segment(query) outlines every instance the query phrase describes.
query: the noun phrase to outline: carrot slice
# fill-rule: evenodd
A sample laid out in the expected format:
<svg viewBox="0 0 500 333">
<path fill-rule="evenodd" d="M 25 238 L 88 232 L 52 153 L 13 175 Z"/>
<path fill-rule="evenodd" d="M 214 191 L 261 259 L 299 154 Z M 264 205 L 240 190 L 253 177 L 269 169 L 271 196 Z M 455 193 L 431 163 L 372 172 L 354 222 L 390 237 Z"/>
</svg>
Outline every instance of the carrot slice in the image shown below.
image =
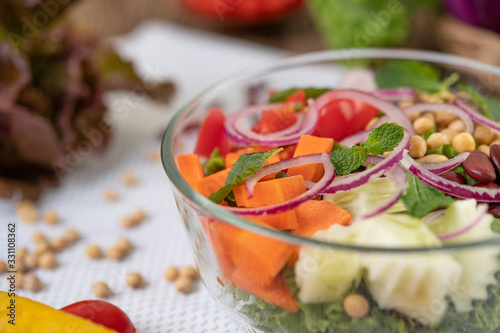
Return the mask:
<svg viewBox="0 0 500 333">
<path fill-rule="evenodd" d="M 212 193 L 218 190 L 225 185 L 225 181 L 230 170 L 231 169 L 225 169 L 220 171 L 209 176 L 203 178 L 197 181 L 195 189 L 197 189 L 199 193 L 208 198 Z"/>
<path fill-rule="evenodd" d="M 224 284 L 230 283 L 233 272 L 236 268 L 234 261 L 230 257 L 229 253 L 224 246 L 225 243 L 228 248 L 231 240 L 230 239 L 239 233 L 240 229 L 225 223 L 219 222 L 209 218 L 205 218 L 208 226 L 208 232 L 212 246 Z"/>
<path fill-rule="evenodd" d="M 302 135 L 294 153 L 294 157 L 317 153 L 330 152 L 332 151 L 334 142 L 332 138 L 324 138 L 308 135 Z M 306 181 L 307 180 L 317 182 L 323 177 L 324 171 L 324 167 L 321 163 L 317 164 L 296 166 L 288 169 L 288 175 L 292 176 L 297 175 L 302 175 Z"/>
<path fill-rule="evenodd" d="M 300 309 L 298 302 L 294 299 L 292 295 L 282 273 L 276 276 L 269 285 L 262 285 L 248 278 L 244 271 L 237 269 L 233 274 L 232 280 L 234 285 L 250 293 L 255 295 L 265 301 L 280 307 L 290 312 L 295 313 Z"/>
<path fill-rule="evenodd" d="M 181 155 L 177 156 L 177 165 L 180 172 L 183 177 L 190 186 L 197 190 L 197 182 L 205 177 L 204 171 L 201 163 L 199 160 L 198 156 L 192 153 Z"/>
</svg>

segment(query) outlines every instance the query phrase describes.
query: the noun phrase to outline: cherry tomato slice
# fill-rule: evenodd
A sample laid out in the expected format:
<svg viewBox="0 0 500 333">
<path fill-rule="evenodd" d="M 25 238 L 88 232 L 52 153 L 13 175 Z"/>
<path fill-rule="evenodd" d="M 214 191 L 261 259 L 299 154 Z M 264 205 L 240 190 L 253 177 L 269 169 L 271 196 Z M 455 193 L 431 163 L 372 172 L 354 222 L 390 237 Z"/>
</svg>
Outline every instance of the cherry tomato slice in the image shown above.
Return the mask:
<svg viewBox="0 0 500 333">
<path fill-rule="evenodd" d="M 128 316 L 118 307 L 110 303 L 99 300 L 88 300 L 71 304 L 61 309 L 61 310 L 79 317 L 87 319 L 111 329 L 115 330 L 119 333 L 135 333 L 136 330 Z"/>
<path fill-rule="evenodd" d="M 345 138 L 358 132 L 364 130 L 369 121 L 379 113 L 378 109 L 357 100 L 340 99 L 336 99 L 329 102 L 319 109 L 319 121 L 315 133 L 317 136 L 332 138 L 337 141 L 341 141 Z"/>
<path fill-rule="evenodd" d="M 197 155 L 209 158 L 214 148 L 219 147 L 219 154 L 223 157 L 231 150 L 231 144 L 224 134 L 224 127 L 225 115 L 222 110 L 218 108 L 210 110 L 203 122 L 200 128 L 198 138 L 194 152 Z"/>
</svg>

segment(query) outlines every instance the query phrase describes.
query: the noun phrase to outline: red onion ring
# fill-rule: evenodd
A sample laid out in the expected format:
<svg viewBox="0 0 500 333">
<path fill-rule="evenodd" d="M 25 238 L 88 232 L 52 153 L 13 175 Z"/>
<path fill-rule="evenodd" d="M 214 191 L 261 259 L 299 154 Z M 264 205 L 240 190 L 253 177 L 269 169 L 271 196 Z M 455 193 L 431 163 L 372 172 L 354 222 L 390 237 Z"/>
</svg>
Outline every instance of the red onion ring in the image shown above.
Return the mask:
<svg viewBox="0 0 500 333">
<path fill-rule="evenodd" d="M 248 145 L 251 143 L 255 143 L 266 146 L 282 146 L 297 143 L 302 135 L 312 133 L 317 126 L 319 118 L 318 110 L 314 102 L 311 98 L 308 102 L 309 108 L 305 115 L 297 120 L 297 122 L 285 130 L 268 134 L 258 134 L 247 128 L 244 125 L 245 118 L 256 113 L 260 113 L 263 108 L 278 107 L 282 107 L 282 104 L 273 104 L 266 106 L 250 106 L 230 115 L 226 120 L 224 126 L 224 130 L 226 135 L 229 139 L 237 144 L 244 145 Z"/>
<path fill-rule="evenodd" d="M 329 159 L 329 153 L 321 153 L 301 156 L 275 163 L 269 165 L 262 168 L 246 180 L 248 193 L 253 195 L 253 187 L 261 178 L 274 172 L 295 166 L 302 165 L 322 163 L 324 165 L 325 173 L 320 181 L 307 191 L 292 199 L 278 204 L 257 208 L 225 208 L 232 212 L 240 215 L 249 216 L 258 216 L 278 214 L 295 208 L 305 202 L 314 198 L 324 190 L 335 178 L 336 173 L 334 168 Z M 249 182 L 254 185 L 249 186 Z"/>
<path fill-rule="evenodd" d="M 441 241 L 445 241 L 458 237 L 472 229 L 480 223 L 486 214 L 488 210 L 488 205 L 486 204 L 480 204 L 477 208 L 477 213 L 472 222 L 463 228 L 461 229 L 444 234 L 437 235 L 437 236 Z"/>
<path fill-rule="evenodd" d="M 464 122 L 465 126 L 465 132 L 472 134 L 474 131 L 474 123 L 465 111 L 455 105 L 442 103 L 418 103 L 403 109 L 403 112 L 408 116 L 417 113 L 428 111 L 442 111 L 448 113 L 453 114 L 457 116 Z M 386 116 L 383 116 L 375 123 L 369 128 L 371 129 L 377 127 L 386 122 L 390 119 Z"/>
<path fill-rule="evenodd" d="M 333 100 L 340 99 L 352 99 L 361 101 L 378 109 L 389 117 L 392 121 L 408 130 L 412 136 L 414 133 L 412 123 L 403 111 L 398 107 L 391 103 L 373 96 L 369 93 L 355 90 L 340 89 L 327 92 L 316 99 L 317 108 L 320 110 Z"/>
<path fill-rule="evenodd" d="M 409 148 L 410 136 L 407 130 L 403 128 L 404 132 L 403 139 L 389 156 L 390 157 L 385 158 L 374 166 L 362 172 L 337 177 L 328 188 L 327 188 L 321 193 L 324 194 L 333 193 L 350 190 L 360 186 L 374 179 L 378 178 L 394 167 L 397 163 L 401 161 L 405 153 Z"/>
<path fill-rule="evenodd" d="M 454 103 L 454 104 L 462 110 L 473 120 L 492 129 L 500 132 L 500 125 L 484 116 L 474 111 L 469 107 L 466 104 L 465 100 L 461 99 L 456 99 Z"/>
<path fill-rule="evenodd" d="M 463 185 L 446 179 L 428 170 L 418 163 L 413 160 L 409 155 L 405 154 L 400 163 L 411 173 L 420 179 L 424 183 L 435 188 L 448 195 L 460 198 L 469 199 L 475 199 L 481 202 L 500 202 L 500 189 L 490 189 L 477 187 L 473 187 L 468 185 Z"/>
<path fill-rule="evenodd" d="M 422 163 L 421 165 L 428 170 L 434 173 L 435 174 L 439 175 L 448 171 L 449 171 L 462 163 L 468 157 L 470 153 L 466 152 L 463 152 L 449 160 L 440 162 L 428 163 Z"/>
<path fill-rule="evenodd" d="M 401 88 L 379 89 L 372 92 L 372 96 L 373 95 L 378 98 L 389 101 L 394 101 L 409 100 L 413 101 L 415 98 L 415 91 L 412 89 L 414 88 L 404 87 Z"/>
</svg>

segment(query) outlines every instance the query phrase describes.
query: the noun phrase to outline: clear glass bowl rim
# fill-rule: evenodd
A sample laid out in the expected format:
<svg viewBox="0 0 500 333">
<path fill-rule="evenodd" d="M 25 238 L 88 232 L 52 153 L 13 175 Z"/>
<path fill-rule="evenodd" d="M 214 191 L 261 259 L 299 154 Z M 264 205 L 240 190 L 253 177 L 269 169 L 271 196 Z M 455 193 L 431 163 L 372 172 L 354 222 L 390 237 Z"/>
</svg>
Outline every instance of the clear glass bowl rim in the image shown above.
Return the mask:
<svg viewBox="0 0 500 333">
<path fill-rule="evenodd" d="M 209 87 L 180 109 L 171 120 L 164 134 L 161 145 L 161 156 L 163 167 L 173 186 L 188 200 L 189 204 L 219 220 L 249 231 L 289 243 L 301 246 L 320 246 L 335 249 L 341 249 L 362 252 L 387 253 L 415 253 L 453 251 L 488 246 L 500 246 L 500 236 L 480 241 L 436 247 L 409 247 L 405 248 L 360 246 L 328 242 L 293 235 L 276 230 L 269 229 L 242 218 L 228 211 L 204 197 L 189 186 L 178 171 L 173 154 L 173 141 L 178 122 L 181 117 L 197 107 L 202 102 L 219 93 L 223 93 L 225 88 L 258 78 L 263 75 L 293 67 L 328 61 L 339 61 L 363 59 L 392 59 L 415 60 L 488 72 L 500 76 L 500 68 L 462 57 L 437 52 L 395 48 L 365 48 L 363 49 L 347 49 L 322 51 L 282 57 L 236 73 L 225 78 Z"/>
</svg>

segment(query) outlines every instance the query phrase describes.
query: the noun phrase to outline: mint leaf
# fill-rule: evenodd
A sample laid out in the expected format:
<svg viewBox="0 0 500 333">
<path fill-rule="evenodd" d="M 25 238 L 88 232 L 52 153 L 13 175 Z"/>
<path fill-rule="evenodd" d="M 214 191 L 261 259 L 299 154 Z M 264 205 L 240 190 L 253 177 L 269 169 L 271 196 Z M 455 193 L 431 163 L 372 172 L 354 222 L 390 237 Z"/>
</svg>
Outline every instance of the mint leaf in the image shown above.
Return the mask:
<svg viewBox="0 0 500 333">
<path fill-rule="evenodd" d="M 366 150 L 359 146 L 355 146 L 350 148 L 346 147 L 342 147 L 337 149 L 330 154 L 330 160 L 335 168 L 338 175 L 346 175 L 357 169 L 366 161 L 368 154 Z"/>
<path fill-rule="evenodd" d="M 500 121 L 500 101 L 495 98 L 489 98 L 482 95 L 478 93 L 474 87 L 468 84 L 462 84 L 458 86 L 458 89 L 466 92 L 474 103 L 479 107 L 480 107 L 484 114 L 486 116 L 494 121 Z"/>
<path fill-rule="evenodd" d="M 271 95 L 269 99 L 269 103 L 276 103 L 283 102 L 290 96 L 300 90 L 304 90 L 306 96 L 306 100 L 310 98 L 316 99 L 317 98 L 323 94 L 327 92 L 333 90 L 330 88 L 290 88 L 292 89 L 283 90 L 275 93 Z"/>
<path fill-rule="evenodd" d="M 222 202 L 235 186 L 251 176 L 257 171 L 262 168 L 266 161 L 279 152 L 283 150 L 283 147 L 278 149 L 265 152 L 259 152 L 241 155 L 235 163 L 229 172 L 224 186 L 209 196 L 209 199 L 218 204 Z"/>
<path fill-rule="evenodd" d="M 390 123 L 385 123 L 380 126 L 372 131 L 368 137 L 367 142 L 361 144 L 361 147 L 367 150 L 368 153 L 374 155 L 379 155 L 393 150 L 401 141 L 404 135 L 403 127 Z"/>
<path fill-rule="evenodd" d="M 203 166 L 205 170 L 205 175 L 208 176 L 210 175 L 218 172 L 225 169 L 225 159 L 220 156 L 219 149 L 217 146 L 212 152 L 209 159 L 205 162 L 204 161 Z"/>
<path fill-rule="evenodd" d="M 377 84 L 378 88 L 387 88 L 410 87 L 416 90 L 434 93 L 445 90 L 457 81 L 459 77 L 457 73 L 453 73 L 450 77 L 441 82 L 440 77 L 440 70 L 433 66 L 423 63 L 415 61 L 391 61 L 386 65 L 378 69 L 375 75 L 375 80 Z"/>
<path fill-rule="evenodd" d="M 407 173 L 409 185 L 405 193 L 401 198 L 406 207 L 409 215 L 420 218 L 433 211 L 440 208 L 444 208 L 454 202 L 455 200 L 436 189 L 423 183 L 417 177 Z"/>
<path fill-rule="evenodd" d="M 491 230 L 496 233 L 500 233 L 500 219 L 496 218 L 494 218 L 492 223 L 491 226 Z"/>
</svg>

